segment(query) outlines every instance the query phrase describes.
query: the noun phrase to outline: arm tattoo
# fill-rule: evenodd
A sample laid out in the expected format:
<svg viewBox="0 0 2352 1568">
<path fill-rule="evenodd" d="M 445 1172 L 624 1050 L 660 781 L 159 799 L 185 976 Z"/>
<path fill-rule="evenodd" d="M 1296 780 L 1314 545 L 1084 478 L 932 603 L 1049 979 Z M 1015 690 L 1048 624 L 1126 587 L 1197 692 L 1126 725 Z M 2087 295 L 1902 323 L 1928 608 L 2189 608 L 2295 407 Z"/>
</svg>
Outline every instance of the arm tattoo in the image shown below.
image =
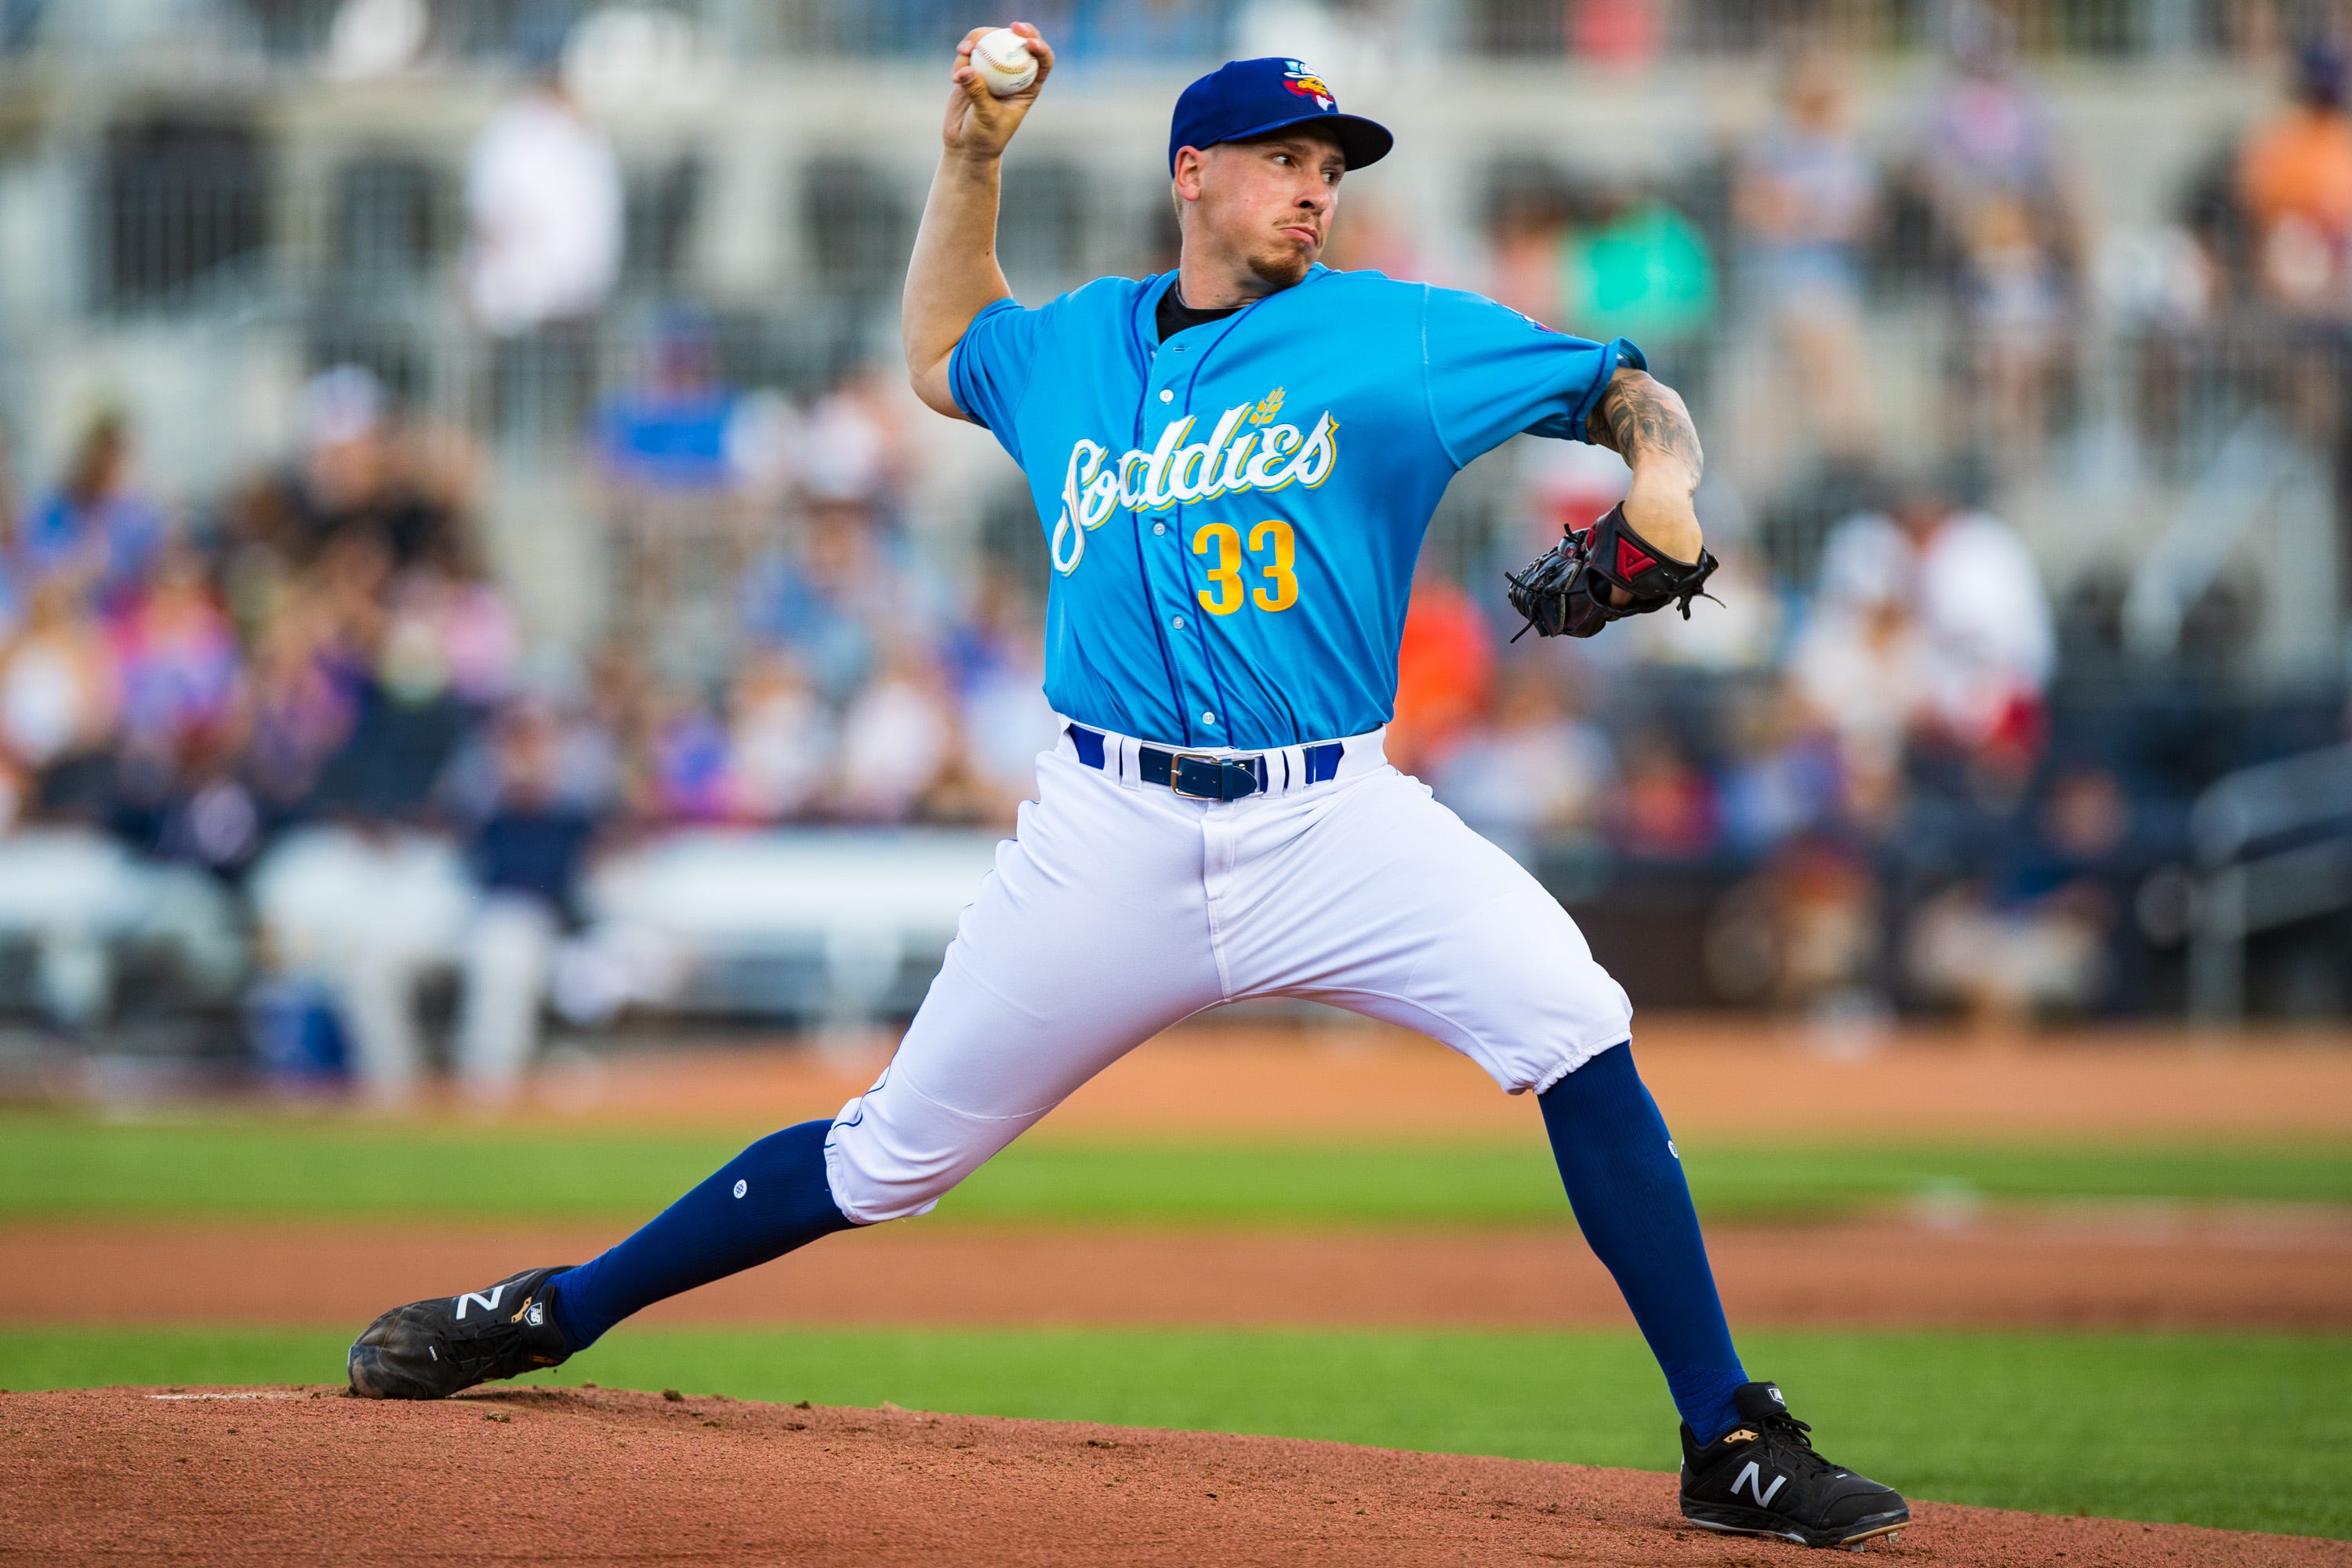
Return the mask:
<svg viewBox="0 0 2352 1568">
<path fill-rule="evenodd" d="M 1703 452 L 1693 423 L 1680 395 L 1643 371 L 1624 369 L 1614 376 L 1587 424 L 1591 441 L 1617 451 L 1631 466 L 1655 456 L 1686 466 L 1696 480 L 1703 467 Z"/>
</svg>

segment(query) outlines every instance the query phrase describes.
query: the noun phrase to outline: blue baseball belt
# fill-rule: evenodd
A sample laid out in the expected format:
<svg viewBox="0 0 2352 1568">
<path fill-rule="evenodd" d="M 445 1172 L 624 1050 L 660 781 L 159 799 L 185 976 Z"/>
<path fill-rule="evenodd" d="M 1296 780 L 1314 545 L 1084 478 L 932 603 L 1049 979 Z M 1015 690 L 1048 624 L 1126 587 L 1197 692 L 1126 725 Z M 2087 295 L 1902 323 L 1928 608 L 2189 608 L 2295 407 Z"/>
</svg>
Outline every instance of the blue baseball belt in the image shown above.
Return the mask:
<svg viewBox="0 0 2352 1568">
<path fill-rule="evenodd" d="M 1336 777 L 1346 751 L 1344 742 L 1334 741 L 1265 753 L 1234 755 L 1174 751 L 1144 743 L 1136 747 L 1137 776 L 1146 783 L 1168 787 L 1179 797 L 1227 803 L 1258 793 L 1299 788 Z M 1097 770 L 1106 770 L 1106 733 L 1074 722 L 1066 727 L 1079 762 Z"/>
</svg>

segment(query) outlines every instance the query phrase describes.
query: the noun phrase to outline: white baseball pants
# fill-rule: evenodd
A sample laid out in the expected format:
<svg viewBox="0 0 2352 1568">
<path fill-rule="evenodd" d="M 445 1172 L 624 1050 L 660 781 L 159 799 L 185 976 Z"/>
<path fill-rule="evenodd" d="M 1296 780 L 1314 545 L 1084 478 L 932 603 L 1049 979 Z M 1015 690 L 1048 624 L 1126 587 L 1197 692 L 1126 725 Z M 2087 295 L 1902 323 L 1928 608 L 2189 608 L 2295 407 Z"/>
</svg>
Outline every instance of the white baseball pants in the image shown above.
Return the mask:
<svg viewBox="0 0 2352 1568">
<path fill-rule="evenodd" d="M 1427 1034 L 1475 1061 L 1508 1092 L 1539 1091 L 1629 1034 L 1631 1005 L 1560 906 L 1520 867 L 1383 759 L 1379 731 L 1349 739 L 1335 777 L 1285 791 L 1280 778 L 1306 779 L 1294 747 L 1287 770 L 1268 754 L 1276 791 L 1225 804 L 1184 798 L 1135 776 L 1136 741 L 1108 735 L 1102 770 L 1085 764 L 1068 733 L 1038 761 L 1039 800 L 1024 805 L 901 1045 L 877 1084 L 840 1112 L 824 1145 L 830 1190 L 845 1215 L 861 1225 L 919 1215 L 1077 1088 L 1133 1047 L 1185 1017 L 1229 1001 L 1279 996 L 1312 998 Z"/>
</svg>

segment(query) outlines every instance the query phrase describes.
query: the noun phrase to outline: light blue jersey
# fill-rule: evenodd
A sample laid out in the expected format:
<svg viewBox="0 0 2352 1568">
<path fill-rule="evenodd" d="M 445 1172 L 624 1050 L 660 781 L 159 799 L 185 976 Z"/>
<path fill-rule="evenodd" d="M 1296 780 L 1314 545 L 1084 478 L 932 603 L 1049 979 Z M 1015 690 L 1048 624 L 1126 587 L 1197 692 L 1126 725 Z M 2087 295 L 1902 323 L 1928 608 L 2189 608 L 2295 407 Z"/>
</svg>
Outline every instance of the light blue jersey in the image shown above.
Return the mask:
<svg viewBox="0 0 2352 1568">
<path fill-rule="evenodd" d="M 1265 749 L 1359 734 L 1389 721 L 1413 566 L 1431 515 L 1456 470 L 1517 433 L 1584 440 L 1587 416 L 1619 365 L 1644 365 L 1624 339 L 1603 345 L 1559 334 L 1475 294 L 1316 267 L 1300 284 L 1158 342 L 1154 310 L 1175 275 L 1097 280 L 1034 310 L 1001 300 L 977 316 L 951 358 L 953 396 L 1024 468 L 1048 538 L 1053 570 L 1047 610 L 1045 693 L 1057 711 L 1082 723 L 1179 747 Z"/>
</svg>

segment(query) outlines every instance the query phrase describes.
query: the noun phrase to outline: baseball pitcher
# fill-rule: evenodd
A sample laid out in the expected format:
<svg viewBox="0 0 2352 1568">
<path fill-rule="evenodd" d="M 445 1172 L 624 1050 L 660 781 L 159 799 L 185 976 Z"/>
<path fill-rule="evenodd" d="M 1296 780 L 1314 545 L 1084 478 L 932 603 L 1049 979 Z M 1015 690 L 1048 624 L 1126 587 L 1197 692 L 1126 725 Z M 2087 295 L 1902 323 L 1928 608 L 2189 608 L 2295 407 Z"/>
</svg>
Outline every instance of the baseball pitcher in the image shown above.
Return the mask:
<svg viewBox="0 0 2352 1568">
<path fill-rule="evenodd" d="M 1629 1003 L 1555 899 L 1382 756 L 1408 592 L 1427 521 L 1458 468 L 1520 432 L 1611 447 L 1633 470 L 1626 500 L 1510 581 L 1511 602 L 1542 635 L 1592 636 L 1615 618 L 1691 603 L 1712 570 L 1693 508 L 1702 449 L 1680 397 L 1649 375 L 1634 345 L 1568 338 L 1477 295 L 1320 266 L 1345 180 L 1391 150 L 1389 131 L 1339 110 L 1330 86 L 1295 59 L 1234 60 L 1191 85 L 1174 108 L 1168 167 L 1182 238 L 1177 270 L 1139 280 L 1108 277 L 1034 310 L 1013 300 L 995 254 L 1002 154 L 1051 75 L 1052 50 L 1023 26 L 1036 78 L 1007 97 L 990 92 L 965 39 L 952 71 L 940 162 L 908 270 L 903 333 L 913 388 L 934 411 L 986 426 L 1024 471 L 1050 550 L 1045 689 L 1064 726 L 926 998 L 882 1079 L 837 1115 L 765 1137 L 622 1243 L 580 1267 L 531 1268 L 477 1292 L 397 1308 L 362 1334 L 348 1360 L 356 1393 L 420 1399 L 560 1363 L 646 1305 L 845 1230 L 920 1214 L 1089 1079 L 1142 1041 L 1202 1010 L 1255 997 L 1309 997 L 1423 1032 L 1475 1061 L 1507 1092 L 1534 1094 L 1578 1223 L 1622 1289 L 1683 1418 L 1682 1513 L 1701 1527 L 1838 1546 L 1892 1532 L 1909 1519 L 1897 1493 L 1822 1458 L 1771 1384 L 1750 1380 L 1732 1345 L 1674 1142 L 1632 1059 Z"/>
</svg>

